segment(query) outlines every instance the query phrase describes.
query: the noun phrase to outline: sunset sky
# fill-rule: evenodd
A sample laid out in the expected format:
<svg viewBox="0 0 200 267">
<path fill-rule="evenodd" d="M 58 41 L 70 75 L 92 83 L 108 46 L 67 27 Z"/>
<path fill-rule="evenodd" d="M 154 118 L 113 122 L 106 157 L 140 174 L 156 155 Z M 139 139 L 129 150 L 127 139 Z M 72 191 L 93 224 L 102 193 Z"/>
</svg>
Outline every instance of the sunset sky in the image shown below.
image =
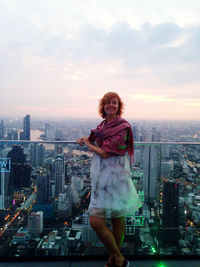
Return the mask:
<svg viewBox="0 0 200 267">
<path fill-rule="evenodd" d="M 122 98 L 125 104 L 124 117 L 134 119 L 200 119 L 200 0 L 194 0 L 53 0 L 0 0 L 0 33 L 1 37 L 0 48 L 0 119 L 6 116 L 24 116 L 29 113 L 33 117 L 89 117 L 94 118 L 98 117 L 97 108 L 99 99 L 108 91 L 116 91 Z"/>
</svg>

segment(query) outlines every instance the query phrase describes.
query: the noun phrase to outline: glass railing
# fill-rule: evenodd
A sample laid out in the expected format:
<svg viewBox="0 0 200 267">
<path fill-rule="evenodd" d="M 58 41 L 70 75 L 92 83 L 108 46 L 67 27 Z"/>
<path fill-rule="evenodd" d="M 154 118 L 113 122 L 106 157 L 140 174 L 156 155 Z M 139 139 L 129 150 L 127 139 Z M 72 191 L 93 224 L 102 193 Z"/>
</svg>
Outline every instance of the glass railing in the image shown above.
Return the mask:
<svg viewBox="0 0 200 267">
<path fill-rule="evenodd" d="M 103 255 L 108 254 L 89 224 L 89 215 L 87 211 L 90 199 L 91 184 L 90 173 L 90 165 L 92 154 L 85 146 L 81 147 L 74 142 L 66 142 L 57 141 L 53 142 L 29 141 L 2 141 L 0 143 L 0 258 L 41 257 L 50 257 Z M 122 250 L 125 255 L 134 256 L 155 256 L 159 255 L 168 256 L 200 255 L 200 143 L 155 143 L 135 142 L 135 161 L 131 169 L 131 177 L 138 192 L 143 205 L 133 216 L 126 218 L 126 234 Z"/>
</svg>

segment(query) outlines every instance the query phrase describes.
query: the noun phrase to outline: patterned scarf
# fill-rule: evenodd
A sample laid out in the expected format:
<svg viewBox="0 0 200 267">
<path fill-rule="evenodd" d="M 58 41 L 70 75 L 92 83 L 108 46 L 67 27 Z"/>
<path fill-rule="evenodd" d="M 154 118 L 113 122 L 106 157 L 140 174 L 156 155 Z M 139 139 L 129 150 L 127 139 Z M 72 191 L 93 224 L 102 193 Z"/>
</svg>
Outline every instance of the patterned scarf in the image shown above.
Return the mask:
<svg viewBox="0 0 200 267">
<path fill-rule="evenodd" d="M 97 144 L 101 147 L 102 144 L 105 138 L 112 137 L 112 139 L 115 139 L 115 135 L 121 131 L 122 130 L 127 128 L 128 130 L 128 138 L 127 142 L 128 146 L 128 153 L 130 157 L 132 157 L 134 153 L 134 144 L 132 128 L 130 124 L 124 119 L 117 116 L 116 118 L 107 123 L 106 124 L 106 120 L 104 120 L 98 125 L 96 129 L 91 130 L 91 133 L 89 137 L 90 142 L 94 142 L 97 141 Z M 117 155 L 117 148 L 115 148 Z M 111 147 L 113 145 L 111 143 L 110 145 Z M 113 147 L 112 147 L 112 151 L 113 151 Z"/>
</svg>

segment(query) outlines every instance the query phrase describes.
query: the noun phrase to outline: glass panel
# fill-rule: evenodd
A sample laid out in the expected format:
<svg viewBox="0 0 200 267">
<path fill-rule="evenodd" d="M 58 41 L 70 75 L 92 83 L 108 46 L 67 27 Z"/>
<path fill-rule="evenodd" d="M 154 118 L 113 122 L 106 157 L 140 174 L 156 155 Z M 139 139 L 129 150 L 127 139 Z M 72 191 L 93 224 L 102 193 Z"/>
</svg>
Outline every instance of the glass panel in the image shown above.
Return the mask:
<svg viewBox="0 0 200 267">
<path fill-rule="evenodd" d="M 54 142 L 2 141 L 0 145 L 0 251 L 0 257 L 25 257 L 39 256 L 94 255 L 107 253 L 102 244 L 89 224 L 89 216 L 87 210 L 89 204 L 91 188 L 90 169 L 92 154 L 85 146 L 81 147 L 74 142 Z M 180 143 L 135 143 L 135 161 L 131 169 L 131 177 L 143 203 L 142 207 L 136 212 L 135 216 L 126 218 L 126 234 L 122 252 L 127 255 L 200 255 L 200 233 L 199 229 L 200 211 L 200 146 L 196 145 Z"/>
</svg>

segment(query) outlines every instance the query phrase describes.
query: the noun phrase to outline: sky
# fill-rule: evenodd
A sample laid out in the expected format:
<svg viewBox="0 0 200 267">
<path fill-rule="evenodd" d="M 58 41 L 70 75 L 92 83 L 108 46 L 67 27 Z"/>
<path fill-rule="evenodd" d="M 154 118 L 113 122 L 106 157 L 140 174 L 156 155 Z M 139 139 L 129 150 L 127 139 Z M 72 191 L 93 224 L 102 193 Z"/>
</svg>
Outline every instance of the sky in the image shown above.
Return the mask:
<svg viewBox="0 0 200 267">
<path fill-rule="evenodd" d="M 124 117 L 134 119 L 168 119 L 199 120 L 200 118 L 200 0 L 61 0 L 0 0 L 0 34 L 1 38 L 0 47 L 0 118 L 7 116 L 24 116 L 29 113 L 32 117 L 55 117 L 65 118 L 69 117 L 84 118 L 98 118 L 98 107 L 99 101 L 104 94 L 110 91 L 118 92 L 125 105 Z"/>
</svg>

